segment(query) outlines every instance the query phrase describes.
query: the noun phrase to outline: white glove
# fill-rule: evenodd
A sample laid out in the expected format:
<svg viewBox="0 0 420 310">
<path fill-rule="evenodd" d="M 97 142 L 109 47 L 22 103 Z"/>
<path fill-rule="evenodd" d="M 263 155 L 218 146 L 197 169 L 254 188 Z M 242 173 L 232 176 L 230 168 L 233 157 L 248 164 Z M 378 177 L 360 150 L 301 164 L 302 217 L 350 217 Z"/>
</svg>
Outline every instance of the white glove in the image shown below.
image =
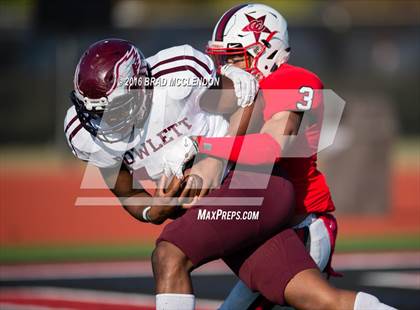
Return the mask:
<svg viewBox="0 0 420 310">
<path fill-rule="evenodd" d="M 238 99 L 237 104 L 241 107 L 245 107 L 250 106 L 253 102 L 257 94 L 259 89 L 259 85 L 257 79 L 251 74 L 231 64 L 227 64 L 222 66 L 220 70 L 221 74 L 232 80 L 233 84 L 234 84 L 235 94 Z"/>
<path fill-rule="evenodd" d="M 195 156 L 198 152 L 198 148 L 197 143 L 185 135 L 184 137 L 180 138 L 173 142 L 164 149 L 163 162 L 163 170 L 164 174 L 168 177 L 175 176 L 180 179 L 183 177 L 183 169 L 185 164 Z"/>
</svg>

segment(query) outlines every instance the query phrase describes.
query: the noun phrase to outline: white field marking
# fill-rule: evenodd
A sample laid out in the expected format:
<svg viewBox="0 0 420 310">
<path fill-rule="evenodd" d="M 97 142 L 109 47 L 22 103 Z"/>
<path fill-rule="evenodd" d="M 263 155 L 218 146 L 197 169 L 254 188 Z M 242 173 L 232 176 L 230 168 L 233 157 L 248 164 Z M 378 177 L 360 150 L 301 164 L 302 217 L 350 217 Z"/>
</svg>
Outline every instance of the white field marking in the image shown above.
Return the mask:
<svg viewBox="0 0 420 310">
<path fill-rule="evenodd" d="M 15 280 L 43 280 L 66 279 L 113 278 L 153 277 L 153 274 L 150 261 L 139 261 L 137 262 L 129 261 L 127 262 L 92 262 L 70 263 L 31 264 L 25 265 L 0 265 L 0 281 Z M 232 273 L 226 265 L 222 261 L 218 260 L 202 266 L 193 272 L 193 274 L 210 275 L 224 275 Z"/>
<path fill-rule="evenodd" d="M 73 263 L 28 264 L 26 265 L 0 265 L 0 281 L 18 280 L 41 280 L 64 279 L 108 278 L 113 278 L 152 277 L 152 269 L 149 261 L 129 261 L 127 262 L 95 262 Z M 368 270 L 410 268 L 420 268 L 420 251 L 415 252 L 410 252 L 394 253 L 396 252 L 382 253 L 335 254 L 333 260 L 333 267 L 338 270 Z M 222 261 L 218 260 L 207 264 L 197 269 L 193 274 L 198 275 L 227 275 L 232 273 L 229 269 Z"/>
<path fill-rule="evenodd" d="M 410 252 L 394 252 L 372 253 L 362 253 L 340 254 L 334 254 L 332 263 L 333 267 L 338 270 L 367 270 L 371 269 L 375 270 L 382 269 L 416 268 L 420 268 L 420 251 L 414 251 Z"/>
<path fill-rule="evenodd" d="M 0 300 L 0 309 L 5 310 L 47 310 L 51 310 L 51 308 L 49 307 L 38 306 L 32 305 L 20 305 L 11 303 L 1 302 Z M 62 308 L 56 308 L 55 306 L 55 309 L 64 309 Z"/>
<path fill-rule="evenodd" d="M 363 275 L 360 282 L 362 285 L 378 287 L 385 287 L 396 288 L 409 289 L 420 290 L 420 271 L 418 272 L 369 272 Z"/>
<path fill-rule="evenodd" d="M 8 266 L 6 265 L 0 266 L 0 280 L 48 279 L 72 279 L 118 277 L 148 277 L 152 275 L 151 265 L 149 261 L 139 261 L 137 262 L 129 261 L 127 262 L 92 262 L 70 263 L 31 264 L 25 265 L 14 265 Z"/>
<path fill-rule="evenodd" d="M 102 303 L 112 305 L 148 306 L 155 307 L 155 296 L 151 295 L 132 293 L 126 293 L 81 289 L 58 288 L 54 287 L 6 287 L 0 289 L 0 298 L 7 298 L 8 294 L 14 297 L 18 296 L 22 298 L 22 300 L 29 298 L 35 298 L 51 300 L 56 300 L 92 303 Z M 197 308 L 203 309 L 214 309 L 221 305 L 222 301 L 209 300 L 205 299 L 196 299 Z"/>
</svg>

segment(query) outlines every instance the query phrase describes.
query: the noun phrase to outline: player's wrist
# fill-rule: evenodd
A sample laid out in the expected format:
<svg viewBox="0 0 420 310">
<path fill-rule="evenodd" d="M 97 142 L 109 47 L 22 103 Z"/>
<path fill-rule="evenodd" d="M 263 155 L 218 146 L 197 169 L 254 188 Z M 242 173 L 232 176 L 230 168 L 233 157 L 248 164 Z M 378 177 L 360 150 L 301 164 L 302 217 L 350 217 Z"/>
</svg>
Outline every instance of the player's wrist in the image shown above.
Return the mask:
<svg viewBox="0 0 420 310">
<path fill-rule="evenodd" d="M 160 210 L 159 206 L 148 206 L 143 210 L 143 214 L 142 216 L 145 221 L 154 224 L 159 224 L 163 223 L 166 219 L 167 217 L 164 216 L 164 214 L 162 214 L 162 210 Z"/>
<path fill-rule="evenodd" d="M 227 161 L 227 160 L 209 155 L 207 155 L 207 157 L 203 160 L 207 160 L 205 161 L 213 166 L 212 167 L 218 168 L 222 168 L 223 166 Z"/>
<path fill-rule="evenodd" d="M 192 146 L 194 154 L 195 155 L 197 154 L 199 150 L 198 137 L 196 136 L 190 136 L 189 138 L 192 143 Z"/>
<path fill-rule="evenodd" d="M 173 214 L 176 207 L 177 206 L 173 206 L 167 205 L 169 206 L 153 205 L 155 206 L 150 206 L 150 210 L 147 210 L 147 214 L 148 222 L 159 225 L 160 224 L 161 224 Z"/>
<path fill-rule="evenodd" d="M 144 208 L 142 212 L 142 219 L 146 222 L 152 222 L 152 218 L 150 216 L 150 214 L 149 214 L 152 207 L 150 206 L 148 206 Z"/>
<path fill-rule="evenodd" d="M 153 224 L 157 224 L 158 225 L 163 223 L 166 219 L 166 217 L 164 217 L 159 207 L 157 206 L 149 206 L 150 208 L 146 211 L 147 219 L 146 221 Z"/>
</svg>

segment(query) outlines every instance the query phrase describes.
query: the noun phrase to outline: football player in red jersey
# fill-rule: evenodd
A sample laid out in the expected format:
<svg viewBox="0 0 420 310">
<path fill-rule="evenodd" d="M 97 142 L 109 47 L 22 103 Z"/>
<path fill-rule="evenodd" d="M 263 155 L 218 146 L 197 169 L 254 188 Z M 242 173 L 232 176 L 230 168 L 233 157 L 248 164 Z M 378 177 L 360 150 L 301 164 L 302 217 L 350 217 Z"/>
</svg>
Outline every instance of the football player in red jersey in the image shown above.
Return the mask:
<svg viewBox="0 0 420 310">
<path fill-rule="evenodd" d="M 274 166 L 287 172 L 295 190 L 297 209 L 291 224 L 297 224 L 297 228 L 306 227 L 310 233 L 310 253 L 321 271 L 332 272 L 330 265 L 336 237 L 336 220 L 330 213 L 335 210 L 325 178 L 317 168 L 317 152 L 323 116 L 323 85 L 320 79 L 310 71 L 287 64 L 290 51 L 288 43 L 286 20 L 276 11 L 266 5 L 253 4 L 234 7 L 223 15 L 217 24 L 207 51 L 213 58 L 220 71 L 227 76 L 235 66 L 252 73 L 259 79 L 263 100 L 255 104 L 254 112 L 262 114 L 263 124 L 258 133 L 250 131 L 247 135 L 239 137 L 210 138 L 198 137 L 199 153 L 234 162 L 239 165 L 252 166 L 268 165 L 270 169 Z M 329 307 L 336 308 L 373 309 L 392 309 L 377 300 L 374 296 L 361 292 L 357 294 L 333 289 L 321 281 L 314 271 L 305 271 L 296 275 L 286 286 L 284 291 L 286 302 L 298 308 L 309 309 Z M 249 309 L 265 303 L 243 283 L 238 284 L 220 309 Z M 270 246 L 265 244 L 256 250 L 245 262 L 261 264 L 274 262 L 262 257 Z M 202 176 L 205 180 L 204 184 L 214 184 L 219 175 L 202 167 L 193 167 L 193 173 Z M 305 294 L 301 288 L 303 283 L 310 284 L 319 283 L 318 290 Z M 258 290 L 259 286 L 247 281 L 248 286 Z M 299 128 L 305 128 L 303 133 L 299 132 Z M 271 272 L 275 272 L 274 264 Z"/>
<path fill-rule="evenodd" d="M 248 137 L 267 147 L 256 147 L 253 141 L 243 141 L 241 150 L 236 160 L 245 164 L 266 164 L 272 161 L 286 171 L 294 186 L 297 206 L 294 222 L 301 229 L 309 230 L 308 247 L 311 255 L 321 271 L 332 274 L 331 260 L 336 238 L 337 226 L 334 216 L 328 213 L 335 210 L 328 187 L 322 174 L 317 168 L 317 150 L 323 114 L 322 95 L 323 84 L 317 76 L 308 70 L 287 64 L 290 51 L 288 40 L 287 23 L 279 13 L 271 8 L 263 5 L 246 5 L 235 7 L 224 14 L 216 26 L 207 51 L 222 69 L 226 70 L 231 66 L 237 66 L 255 75 L 259 80 L 264 103 L 256 107 L 262 109 L 263 126 L 259 134 Z M 236 309 L 265 301 L 256 293 L 252 293 L 242 282 L 238 282 L 221 309 Z M 286 137 L 282 128 L 289 127 L 287 134 L 296 134 L 302 126 L 306 126 L 305 132 L 292 138 L 295 149 L 286 154 Z M 248 144 L 254 149 L 253 158 L 246 158 L 246 148 Z M 301 121 L 305 112 L 312 115 L 312 122 Z M 213 142 L 205 139 L 201 143 L 212 143 L 213 151 L 206 151 L 215 155 L 216 150 L 213 146 Z"/>
</svg>

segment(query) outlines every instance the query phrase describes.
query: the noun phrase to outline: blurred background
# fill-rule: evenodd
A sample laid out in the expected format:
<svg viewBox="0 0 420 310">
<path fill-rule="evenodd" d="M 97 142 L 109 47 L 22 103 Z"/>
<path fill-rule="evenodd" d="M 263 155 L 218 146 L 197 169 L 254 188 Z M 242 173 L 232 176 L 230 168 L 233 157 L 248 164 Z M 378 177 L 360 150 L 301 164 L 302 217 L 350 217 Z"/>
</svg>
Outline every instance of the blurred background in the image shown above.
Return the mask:
<svg viewBox="0 0 420 310">
<path fill-rule="evenodd" d="M 73 157 L 67 146 L 63 132 L 63 118 L 70 103 L 68 95 L 72 88 L 74 69 L 81 54 L 91 43 L 104 38 L 119 37 L 133 41 L 147 57 L 165 48 L 186 43 L 203 51 L 219 17 L 239 1 L 198 1 L 74 0 L 65 2 L 41 0 L 0 0 L 0 192 L 0 284 L 0 303 L 6 286 L 39 285 L 39 279 L 30 282 L 26 276 L 13 278 L 13 267 L 43 262 L 118 261 L 145 259 L 150 255 L 154 240 L 162 228 L 136 222 L 117 207 L 75 207 L 76 197 L 110 195 L 106 190 L 79 189 L 85 166 Z M 393 265 L 379 275 L 394 275 L 384 280 L 391 289 L 367 284 L 381 282 L 371 275 L 353 273 L 337 285 L 375 290 L 404 309 L 419 306 L 420 270 L 420 1 L 310 1 L 297 0 L 293 1 L 259 1 L 277 9 L 288 21 L 290 42 L 292 49 L 290 63 L 304 67 L 318 74 L 327 88 L 333 90 L 347 102 L 345 112 L 334 145 L 320 154 L 322 170 L 326 173 L 337 207 L 339 230 L 337 263 L 342 270 L 352 270 L 346 262 L 363 261 L 398 261 L 400 270 Z M 153 284 L 150 280 L 109 280 L 109 286 L 70 284 L 61 279 L 56 286 L 113 290 L 152 293 Z M 197 283 L 199 297 L 220 300 L 227 294 L 228 286 L 213 285 L 213 278 Z M 233 283 L 233 278 L 227 271 L 222 277 L 224 283 Z M 339 256 L 365 252 L 367 257 Z M 202 307 L 214 308 L 210 302 Z M 395 256 L 386 258 L 378 253 Z"/>
</svg>

